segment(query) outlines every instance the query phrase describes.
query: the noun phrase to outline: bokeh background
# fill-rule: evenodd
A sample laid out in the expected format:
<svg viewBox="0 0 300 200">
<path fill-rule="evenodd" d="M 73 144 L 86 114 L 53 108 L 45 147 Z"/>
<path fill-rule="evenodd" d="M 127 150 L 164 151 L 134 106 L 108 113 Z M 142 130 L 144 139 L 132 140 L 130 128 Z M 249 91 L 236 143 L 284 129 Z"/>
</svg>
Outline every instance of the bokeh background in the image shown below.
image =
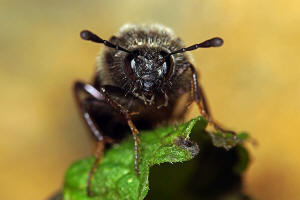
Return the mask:
<svg viewBox="0 0 300 200">
<path fill-rule="evenodd" d="M 61 187 L 63 182 L 64 172 L 73 161 L 91 154 L 91 143 L 89 135 L 78 114 L 72 95 L 72 82 L 78 78 L 89 82 L 95 70 L 95 58 L 98 52 L 103 46 L 83 41 L 79 37 L 79 32 L 83 29 L 90 29 L 107 39 L 125 23 L 158 22 L 170 27 L 189 45 L 217 36 L 224 37 L 225 43 L 222 48 L 202 49 L 193 52 L 194 62 L 201 75 L 201 82 L 205 88 L 214 117 L 231 129 L 248 131 L 260 144 L 256 147 L 249 146 L 252 157 L 252 163 L 245 176 L 245 190 L 257 199 L 288 200 L 300 199 L 300 80 L 299 52 L 300 42 L 300 1 L 294 0 L 263 1 L 211 0 L 198 1 L 194 0 L 157 0 L 147 1 L 129 0 L 125 1 L 109 0 L 72 1 L 60 0 L 36 0 L 18 1 L 0 0 L 0 7 L 0 136 L 0 200 L 31 199 L 44 199 Z M 195 107 L 187 118 L 197 115 Z"/>
</svg>

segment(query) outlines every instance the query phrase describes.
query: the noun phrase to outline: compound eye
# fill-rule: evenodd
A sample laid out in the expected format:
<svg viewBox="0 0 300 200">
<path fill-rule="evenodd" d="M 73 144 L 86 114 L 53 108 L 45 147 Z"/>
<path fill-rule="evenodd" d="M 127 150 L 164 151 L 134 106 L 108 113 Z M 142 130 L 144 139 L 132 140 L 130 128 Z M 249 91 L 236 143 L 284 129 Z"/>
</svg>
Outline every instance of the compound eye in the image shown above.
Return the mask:
<svg viewBox="0 0 300 200">
<path fill-rule="evenodd" d="M 170 55 L 169 58 L 168 56 L 163 64 L 163 71 L 165 79 L 169 79 L 172 74 L 174 65 L 173 59 Z"/>
<path fill-rule="evenodd" d="M 136 63 L 134 57 L 135 56 L 130 55 L 126 57 L 125 60 L 124 70 L 126 74 L 131 80 L 135 80 L 136 78 L 135 69 L 136 71 Z"/>
</svg>

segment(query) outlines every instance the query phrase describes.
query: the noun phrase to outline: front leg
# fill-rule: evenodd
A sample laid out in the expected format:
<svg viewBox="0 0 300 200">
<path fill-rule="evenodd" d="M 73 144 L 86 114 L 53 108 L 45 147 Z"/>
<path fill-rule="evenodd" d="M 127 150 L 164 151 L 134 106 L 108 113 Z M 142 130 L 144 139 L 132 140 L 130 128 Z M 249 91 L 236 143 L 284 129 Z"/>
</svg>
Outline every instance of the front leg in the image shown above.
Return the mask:
<svg viewBox="0 0 300 200">
<path fill-rule="evenodd" d="M 91 187 L 91 182 L 94 176 L 98 164 L 102 159 L 105 143 L 104 135 L 102 131 L 99 127 L 97 127 L 90 113 L 89 106 L 90 108 L 90 101 L 87 101 L 87 100 L 80 97 L 81 92 L 86 92 L 84 86 L 85 85 L 80 82 L 76 82 L 74 85 L 74 92 L 75 98 L 83 118 L 85 122 L 95 139 L 96 139 L 97 143 L 96 149 L 94 153 L 95 153 L 95 159 L 91 169 L 90 170 L 88 175 L 86 192 L 87 191 L 87 196 L 92 196 Z M 104 100 L 105 99 L 98 97 L 96 98 L 99 102 Z"/>
<path fill-rule="evenodd" d="M 80 108 L 84 119 L 90 130 L 95 137 L 97 141 L 96 159 L 95 160 L 92 168 L 89 174 L 87 185 L 87 192 L 89 196 L 91 196 L 90 187 L 91 181 L 98 164 L 102 157 L 104 146 L 105 139 L 101 130 L 99 127 L 97 127 L 90 114 L 87 108 L 89 106 L 87 101 L 82 101 L 80 97 L 80 91 L 86 94 L 95 101 L 100 102 L 105 102 L 118 112 L 120 112 L 123 116 L 131 130 L 134 139 L 135 153 L 135 162 L 134 164 L 136 173 L 139 174 L 138 161 L 138 136 L 139 132 L 135 126 L 132 120 L 131 115 L 137 113 L 131 113 L 121 105 L 112 99 L 107 92 L 109 89 L 109 87 L 101 86 L 98 91 L 94 86 L 78 81 L 74 85 L 74 91 L 77 102 Z"/>
<path fill-rule="evenodd" d="M 209 109 L 208 104 L 206 100 L 206 98 L 202 88 L 199 83 L 198 80 L 196 71 L 193 65 L 191 64 L 189 64 L 192 74 L 191 89 L 193 99 L 197 104 L 201 114 L 205 117 L 208 122 L 208 123 L 212 124 L 215 129 L 225 133 L 225 132 L 228 133 L 236 134 L 234 131 L 228 130 L 221 127 L 213 118 Z"/>
</svg>

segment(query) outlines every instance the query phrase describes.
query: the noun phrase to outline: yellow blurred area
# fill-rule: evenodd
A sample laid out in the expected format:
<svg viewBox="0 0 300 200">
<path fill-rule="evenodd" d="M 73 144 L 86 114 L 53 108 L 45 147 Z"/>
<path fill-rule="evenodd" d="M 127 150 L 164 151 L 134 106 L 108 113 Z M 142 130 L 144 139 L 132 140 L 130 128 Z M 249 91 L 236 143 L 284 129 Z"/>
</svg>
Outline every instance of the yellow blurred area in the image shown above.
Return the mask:
<svg viewBox="0 0 300 200">
<path fill-rule="evenodd" d="M 89 29 L 107 39 L 125 23 L 157 22 L 170 27 L 189 45 L 217 36 L 224 38 L 225 42 L 222 48 L 202 49 L 192 52 L 195 65 L 201 75 L 201 82 L 206 92 L 214 117 L 228 127 L 237 130 L 247 130 L 260 144 L 256 147 L 249 146 L 252 157 L 252 163 L 246 174 L 245 187 L 247 192 L 258 199 L 287 200 L 300 199 L 300 80 L 299 54 L 300 42 L 300 1 L 292 0 L 265 1 L 207 0 L 177 0 L 169 1 L 163 0 L 141 1 L 136 0 L 118 1 L 114 0 L 70 1 L 40 1 L 36 0 L 20 1 L 0 0 L 0 93 L 0 200 L 31 199 L 45 199 L 62 186 L 64 173 L 67 168 L 73 161 L 91 154 L 91 142 L 87 131 L 77 112 L 71 89 L 74 79 L 90 80 L 95 69 L 95 57 L 102 46 L 79 39 L 79 32 L 83 29 Z M 195 108 L 191 114 L 195 116 L 198 112 Z"/>
</svg>

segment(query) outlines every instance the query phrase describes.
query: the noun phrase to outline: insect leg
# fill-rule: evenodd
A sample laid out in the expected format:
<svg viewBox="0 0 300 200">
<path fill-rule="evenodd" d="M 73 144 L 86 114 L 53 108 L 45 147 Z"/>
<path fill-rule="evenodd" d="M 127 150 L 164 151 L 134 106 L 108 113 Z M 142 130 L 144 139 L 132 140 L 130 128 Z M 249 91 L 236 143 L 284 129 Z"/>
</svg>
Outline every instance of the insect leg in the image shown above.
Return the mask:
<svg viewBox="0 0 300 200">
<path fill-rule="evenodd" d="M 194 100 L 197 104 L 199 108 L 200 112 L 207 120 L 210 124 L 212 124 L 215 129 L 220 131 L 223 132 L 229 133 L 236 134 L 234 131 L 228 130 L 221 127 L 213 118 L 209 109 L 204 92 L 198 81 L 198 79 L 196 71 L 193 65 L 191 63 L 189 66 L 191 70 L 192 74 L 192 79 L 191 83 L 192 89 L 192 96 Z"/>
<path fill-rule="evenodd" d="M 101 162 L 103 156 L 104 148 L 104 141 L 100 141 L 100 142 L 98 141 L 96 146 L 95 155 L 95 159 L 92 167 L 89 172 L 88 176 L 87 185 L 87 192 L 88 196 L 93 196 L 93 194 L 91 190 L 91 182 L 93 178 L 97 168 L 99 162 Z"/>
<path fill-rule="evenodd" d="M 135 125 L 134 124 L 131 117 L 132 115 L 136 115 L 138 113 L 131 113 L 121 105 L 115 101 L 110 98 L 106 91 L 107 89 L 108 91 L 110 87 L 100 87 L 100 90 L 101 92 L 104 96 L 106 100 L 115 110 L 120 112 L 123 116 L 127 122 L 128 125 L 132 133 L 134 139 L 135 155 L 135 159 L 134 164 L 135 170 L 137 174 L 140 174 L 138 164 L 139 157 L 138 154 L 139 151 L 138 146 L 139 140 L 138 136 L 139 132 Z"/>
<path fill-rule="evenodd" d="M 88 196 L 92 196 L 91 189 L 91 182 L 92 180 L 98 164 L 101 160 L 103 155 L 104 147 L 104 142 L 105 142 L 102 131 L 96 125 L 92 118 L 88 109 L 90 103 L 91 102 L 86 99 L 84 99 L 80 98 L 80 94 L 84 89 L 80 86 L 83 86 L 77 82 L 76 82 L 74 86 L 74 92 L 76 101 L 79 107 L 82 114 L 83 118 L 89 129 L 95 138 L 97 142 L 95 153 L 95 159 L 92 167 L 89 172 L 87 182 L 87 192 Z"/>
<path fill-rule="evenodd" d="M 134 164 L 136 173 L 139 174 L 138 161 L 139 157 L 138 156 L 138 145 L 139 141 L 138 136 L 139 132 L 137 128 L 135 126 L 132 120 L 131 116 L 138 113 L 131 113 L 121 105 L 115 101 L 108 95 L 107 90 L 112 89 L 114 88 L 107 86 L 100 86 L 99 90 L 98 90 L 92 86 L 93 85 L 83 83 L 79 81 L 75 83 L 75 88 L 79 88 L 87 94 L 99 101 L 104 101 L 104 100 L 113 108 L 117 111 L 121 113 L 127 122 L 128 125 L 131 130 L 134 139 L 135 153 L 135 162 Z"/>
</svg>

